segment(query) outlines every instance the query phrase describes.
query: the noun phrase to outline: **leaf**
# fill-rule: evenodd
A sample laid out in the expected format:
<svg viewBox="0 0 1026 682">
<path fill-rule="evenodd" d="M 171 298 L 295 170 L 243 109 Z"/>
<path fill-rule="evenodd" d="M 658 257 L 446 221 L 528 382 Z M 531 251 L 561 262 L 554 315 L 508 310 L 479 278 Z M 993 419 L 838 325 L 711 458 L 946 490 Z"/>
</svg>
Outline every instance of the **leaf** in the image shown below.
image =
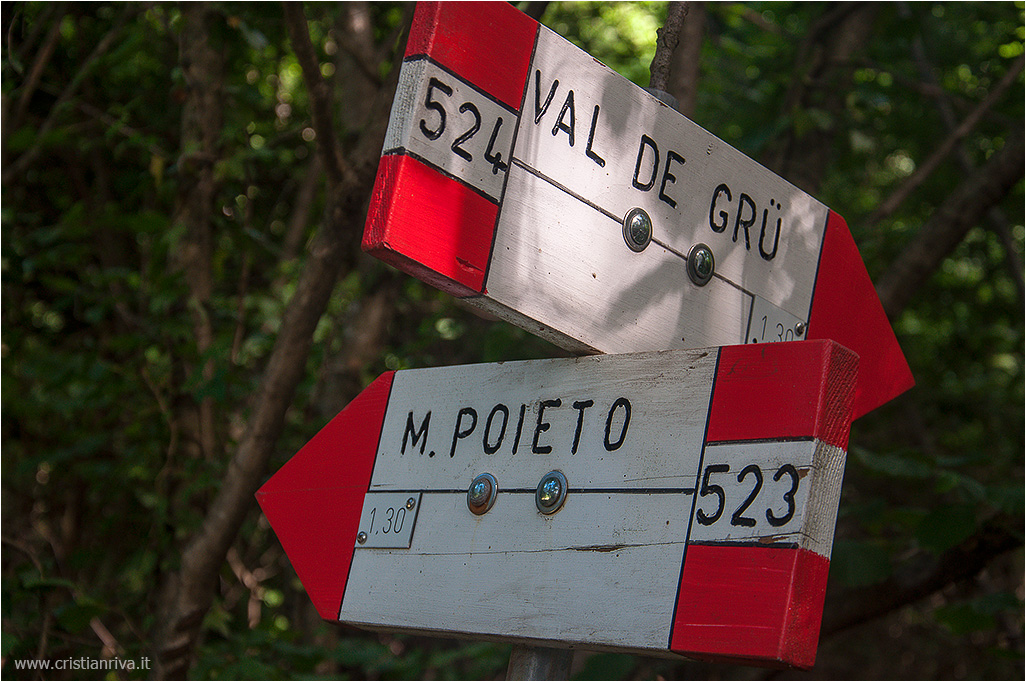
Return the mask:
<svg viewBox="0 0 1026 682">
<path fill-rule="evenodd" d="M 890 452 L 876 452 L 863 447 L 852 446 L 849 451 L 856 461 L 865 466 L 875 473 L 896 477 L 922 479 L 931 478 L 935 473 L 934 467 L 929 463 L 923 460 L 921 455 L 912 451 Z"/>
<path fill-rule="evenodd" d="M 920 546 L 937 554 L 957 545 L 971 535 L 976 527 L 976 516 L 975 507 L 970 505 L 943 505 L 929 512 L 920 522 L 914 535 Z"/>
<path fill-rule="evenodd" d="M 934 613 L 934 617 L 953 634 L 962 635 L 977 631 L 987 630 L 995 626 L 994 618 L 991 614 L 981 613 L 970 604 L 953 604 L 940 607 Z"/>
<path fill-rule="evenodd" d="M 880 544 L 872 541 L 836 539 L 832 551 L 830 573 L 831 579 L 836 579 L 842 584 L 848 587 L 860 587 L 884 581 L 891 573 L 890 553 Z"/>
<path fill-rule="evenodd" d="M 5 631 L 0 632 L 0 655 L 6 660 L 21 644 L 20 640 L 7 632 L 5 627 Z"/>
<path fill-rule="evenodd" d="M 210 630 L 218 633 L 227 639 L 231 638 L 231 630 L 232 614 L 228 611 L 217 601 L 204 616 L 203 625 L 204 630 Z"/>
<path fill-rule="evenodd" d="M 74 590 L 78 588 L 72 581 L 61 578 L 51 578 L 27 577 L 23 579 L 23 587 L 28 590 L 37 589 L 51 589 L 64 588 L 70 590 Z"/>
<path fill-rule="evenodd" d="M 54 611 L 54 615 L 61 627 L 70 633 L 77 634 L 86 630 L 91 620 L 107 611 L 100 603 L 88 598 L 83 598 L 72 602 L 69 602 L 57 607 Z"/>
<path fill-rule="evenodd" d="M 617 680 L 628 679 L 636 666 L 636 658 L 630 654 L 598 653 L 589 657 L 582 668 L 574 675 L 572 679 L 583 680 Z"/>
</svg>

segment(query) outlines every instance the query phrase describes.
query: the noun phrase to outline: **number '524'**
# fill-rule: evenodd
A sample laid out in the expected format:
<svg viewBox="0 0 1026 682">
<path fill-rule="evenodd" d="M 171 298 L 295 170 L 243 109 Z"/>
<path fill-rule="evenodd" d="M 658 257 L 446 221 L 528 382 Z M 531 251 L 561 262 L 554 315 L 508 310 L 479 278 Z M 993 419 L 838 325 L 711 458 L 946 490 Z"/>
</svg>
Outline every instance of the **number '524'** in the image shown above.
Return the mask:
<svg viewBox="0 0 1026 682">
<path fill-rule="evenodd" d="M 730 516 L 730 522 L 732 526 L 755 527 L 758 520 L 748 515 L 751 507 L 758 497 L 763 485 L 763 473 L 758 465 L 751 464 L 742 468 L 736 477 L 738 483 L 744 485 L 746 480 L 750 481 L 751 489 L 746 497 Z M 726 505 L 726 494 L 722 486 L 711 481 L 713 475 L 729 473 L 730 467 L 726 464 L 713 464 L 705 468 L 699 493 L 699 497 L 715 496 L 718 500 L 716 508 L 710 515 L 701 509 L 697 510 L 696 516 L 700 524 L 709 526 L 717 522 L 724 513 Z M 797 469 L 789 463 L 778 468 L 773 477 L 774 482 L 788 476 L 790 484 L 789 488 L 782 496 L 782 500 L 786 505 L 786 510 L 783 515 L 777 517 L 772 508 L 765 508 L 765 518 L 771 526 L 777 527 L 785 525 L 793 518 L 795 511 L 795 503 L 794 496 L 799 487 L 800 479 Z"/>
<path fill-rule="evenodd" d="M 429 81 L 423 106 L 432 113 L 419 121 L 419 129 L 426 138 L 433 142 L 441 138 L 449 122 L 447 110 L 443 102 L 449 101 L 453 94 L 453 88 L 433 76 Z M 471 163 L 474 159 L 473 153 L 465 146 L 481 131 L 482 118 L 479 108 L 472 102 L 467 101 L 459 105 L 458 112 L 463 114 L 455 124 L 462 131 L 449 146 L 453 153 Z M 487 146 L 483 154 L 485 161 L 491 164 L 493 174 L 506 170 L 508 164 L 503 161 L 501 152 L 494 152 L 496 140 L 503 123 L 503 119 L 500 115 L 494 123 Z"/>
</svg>

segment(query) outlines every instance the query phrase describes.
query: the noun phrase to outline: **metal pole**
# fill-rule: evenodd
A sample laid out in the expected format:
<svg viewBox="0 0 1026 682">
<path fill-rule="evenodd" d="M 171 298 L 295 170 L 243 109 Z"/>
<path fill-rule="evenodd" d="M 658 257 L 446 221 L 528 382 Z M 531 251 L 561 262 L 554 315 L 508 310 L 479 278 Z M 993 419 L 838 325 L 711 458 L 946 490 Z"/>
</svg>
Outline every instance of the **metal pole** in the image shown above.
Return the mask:
<svg viewBox="0 0 1026 682">
<path fill-rule="evenodd" d="M 573 650 L 535 646 L 513 645 L 506 677 L 507 680 L 568 680 L 573 656 Z"/>
</svg>

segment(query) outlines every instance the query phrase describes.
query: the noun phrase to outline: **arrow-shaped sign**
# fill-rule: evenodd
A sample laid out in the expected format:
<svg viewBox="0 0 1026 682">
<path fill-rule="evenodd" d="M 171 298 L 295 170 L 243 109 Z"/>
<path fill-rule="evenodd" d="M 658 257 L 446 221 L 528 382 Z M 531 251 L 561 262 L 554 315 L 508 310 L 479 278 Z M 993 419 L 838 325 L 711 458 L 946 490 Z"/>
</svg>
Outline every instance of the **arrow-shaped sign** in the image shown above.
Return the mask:
<svg viewBox="0 0 1026 682">
<path fill-rule="evenodd" d="M 256 496 L 322 618 L 369 628 L 558 643 L 638 652 L 810 667 L 814 661 L 853 404 L 857 357 L 829 340 L 396 371 L 380 376 L 263 486 Z"/>
<path fill-rule="evenodd" d="M 419 3 L 404 59 L 364 235 L 363 248 L 382 260 L 568 349 L 581 353 L 610 353 L 823 338 L 835 340 L 861 356 L 854 415 L 860 416 L 911 387 L 912 376 L 843 218 L 506 3 Z"/>
</svg>

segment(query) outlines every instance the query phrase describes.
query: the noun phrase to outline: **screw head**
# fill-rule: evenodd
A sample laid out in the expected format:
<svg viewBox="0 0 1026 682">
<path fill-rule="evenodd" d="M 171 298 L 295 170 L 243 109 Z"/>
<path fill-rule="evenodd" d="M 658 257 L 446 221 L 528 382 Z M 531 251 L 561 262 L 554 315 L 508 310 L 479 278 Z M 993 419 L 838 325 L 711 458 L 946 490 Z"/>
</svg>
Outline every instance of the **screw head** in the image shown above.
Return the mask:
<svg viewBox="0 0 1026 682">
<path fill-rule="evenodd" d="M 710 248 L 704 244 L 701 243 L 693 245 L 688 254 L 687 261 L 687 271 L 690 278 L 696 285 L 703 286 L 709 282 L 713 275 L 715 267 L 715 261 L 714 256 Z"/>
<path fill-rule="evenodd" d="M 542 478 L 536 490 L 536 505 L 541 514 L 552 514 L 559 510 L 564 504 L 568 487 L 567 479 L 561 471 L 551 471 Z"/>
<path fill-rule="evenodd" d="M 498 488 L 496 478 L 487 472 L 478 476 L 473 480 L 468 489 L 467 500 L 467 504 L 470 511 L 476 515 L 482 515 L 488 512 L 494 504 Z"/>
<path fill-rule="evenodd" d="M 368 534 L 364 531 L 360 531 L 357 536 L 357 540 L 359 544 L 365 544 L 368 538 Z"/>
<path fill-rule="evenodd" d="M 639 252 L 644 250 L 652 240 L 653 226 L 650 216 L 642 208 L 632 208 L 625 216 L 623 220 L 623 234 L 626 244 L 632 251 Z"/>
<path fill-rule="evenodd" d="M 407 500 L 406 505 L 405 505 L 407 510 L 412 510 L 416 504 L 416 500 L 412 497 Z"/>
<path fill-rule="evenodd" d="M 796 337 L 800 337 L 804 335 L 806 331 L 806 323 L 799 321 L 795 326 L 795 333 Z"/>
</svg>

